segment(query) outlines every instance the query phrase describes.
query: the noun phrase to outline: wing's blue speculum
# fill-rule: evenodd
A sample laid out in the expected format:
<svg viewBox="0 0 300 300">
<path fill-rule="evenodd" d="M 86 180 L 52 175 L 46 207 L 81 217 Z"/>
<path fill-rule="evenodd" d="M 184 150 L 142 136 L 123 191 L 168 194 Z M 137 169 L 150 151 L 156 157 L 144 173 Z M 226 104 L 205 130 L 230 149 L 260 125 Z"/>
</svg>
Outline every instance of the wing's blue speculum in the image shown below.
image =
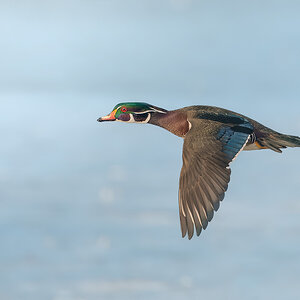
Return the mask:
<svg viewBox="0 0 300 300">
<path fill-rule="evenodd" d="M 217 139 L 222 142 L 223 148 L 222 146 L 222 151 L 230 161 L 232 161 L 246 143 L 249 137 L 253 132 L 253 127 L 250 123 L 246 122 L 244 123 L 239 125 L 231 126 L 223 126 L 219 131 L 217 135 Z"/>
</svg>

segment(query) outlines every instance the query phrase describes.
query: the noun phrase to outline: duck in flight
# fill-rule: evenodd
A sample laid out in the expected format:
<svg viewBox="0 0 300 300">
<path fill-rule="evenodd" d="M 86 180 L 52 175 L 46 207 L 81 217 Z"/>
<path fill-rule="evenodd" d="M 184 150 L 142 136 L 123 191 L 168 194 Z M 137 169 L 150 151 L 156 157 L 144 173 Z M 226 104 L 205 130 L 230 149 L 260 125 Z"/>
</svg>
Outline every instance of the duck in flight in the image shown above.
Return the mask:
<svg viewBox="0 0 300 300">
<path fill-rule="evenodd" d="M 269 149 L 281 153 L 281 149 L 289 147 L 300 147 L 300 137 L 282 134 L 275 131 L 243 115 L 221 108 L 209 106 L 192 106 L 170 111 L 146 103 L 136 102 L 118 103 L 109 115 L 99 118 L 98 122 L 111 121 L 120 121 L 130 123 L 147 123 L 159 126 L 184 139 L 183 150 L 183 165 L 181 171 L 179 185 L 179 212 L 182 236 L 191 239 L 195 231 L 198 236 L 213 218 L 214 212 L 218 210 L 229 184 L 231 171 L 230 164 L 242 150 L 250 150 Z"/>
</svg>

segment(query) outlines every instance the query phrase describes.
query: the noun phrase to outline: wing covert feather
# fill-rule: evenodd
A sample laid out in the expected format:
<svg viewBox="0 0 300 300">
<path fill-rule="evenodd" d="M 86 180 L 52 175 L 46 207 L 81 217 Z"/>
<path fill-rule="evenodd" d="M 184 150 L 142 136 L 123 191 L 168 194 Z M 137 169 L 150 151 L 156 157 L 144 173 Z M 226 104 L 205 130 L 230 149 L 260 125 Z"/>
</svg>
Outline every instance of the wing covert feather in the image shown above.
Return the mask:
<svg viewBox="0 0 300 300">
<path fill-rule="evenodd" d="M 250 123 L 245 122 L 237 126 L 208 120 L 194 119 L 189 120 L 192 125 L 190 131 L 186 134 L 183 147 L 183 164 L 180 177 L 179 188 L 179 206 L 181 229 L 183 238 L 187 233 L 190 240 L 192 237 L 195 229 L 198 237 L 203 229 L 206 229 L 208 223 L 212 220 L 215 211 L 219 209 L 220 203 L 224 198 L 230 179 L 231 172 L 229 165 L 244 147 L 253 129 Z"/>
</svg>

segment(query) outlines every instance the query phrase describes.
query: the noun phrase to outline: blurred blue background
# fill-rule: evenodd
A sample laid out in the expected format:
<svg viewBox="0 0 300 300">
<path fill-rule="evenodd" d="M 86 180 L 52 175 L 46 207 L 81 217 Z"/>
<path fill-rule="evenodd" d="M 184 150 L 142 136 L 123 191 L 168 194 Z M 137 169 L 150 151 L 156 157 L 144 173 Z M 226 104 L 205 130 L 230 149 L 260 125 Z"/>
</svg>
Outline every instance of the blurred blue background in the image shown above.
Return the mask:
<svg viewBox="0 0 300 300">
<path fill-rule="evenodd" d="M 143 101 L 168 109 L 198 104 L 221 106 L 247 115 L 280 132 L 300 135 L 300 59 L 300 2 L 295 0 L 208 1 L 184 0 L 110 0 L 0 1 L 0 126 L 2 134 L 0 152 L 0 300 L 35 299 L 55 300 L 134 299 L 300 299 L 300 242 L 299 149 L 287 149 L 280 155 L 271 151 L 243 152 L 232 165 L 232 177 L 230 187 L 218 213 L 201 236 L 190 241 L 181 239 L 177 203 L 178 178 L 180 173 L 182 140 L 155 126 L 96 122 L 97 118 L 107 114 L 120 101 Z"/>
</svg>

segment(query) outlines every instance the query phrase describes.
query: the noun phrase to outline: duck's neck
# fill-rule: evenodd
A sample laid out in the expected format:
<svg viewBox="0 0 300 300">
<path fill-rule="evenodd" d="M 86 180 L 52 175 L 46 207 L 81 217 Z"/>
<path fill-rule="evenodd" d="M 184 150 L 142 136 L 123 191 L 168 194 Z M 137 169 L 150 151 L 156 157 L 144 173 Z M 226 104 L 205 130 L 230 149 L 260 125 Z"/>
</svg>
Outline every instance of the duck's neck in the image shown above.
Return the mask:
<svg viewBox="0 0 300 300">
<path fill-rule="evenodd" d="M 185 112 L 182 112 L 178 110 L 173 110 L 175 111 L 168 111 L 164 114 L 160 113 L 153 113 L 150 118 L 149 123 L 163 128 L 180 137 L 184 137 L 189 130 L 189 124 L 187 120 L 187 116 Z"/>
</svg>

